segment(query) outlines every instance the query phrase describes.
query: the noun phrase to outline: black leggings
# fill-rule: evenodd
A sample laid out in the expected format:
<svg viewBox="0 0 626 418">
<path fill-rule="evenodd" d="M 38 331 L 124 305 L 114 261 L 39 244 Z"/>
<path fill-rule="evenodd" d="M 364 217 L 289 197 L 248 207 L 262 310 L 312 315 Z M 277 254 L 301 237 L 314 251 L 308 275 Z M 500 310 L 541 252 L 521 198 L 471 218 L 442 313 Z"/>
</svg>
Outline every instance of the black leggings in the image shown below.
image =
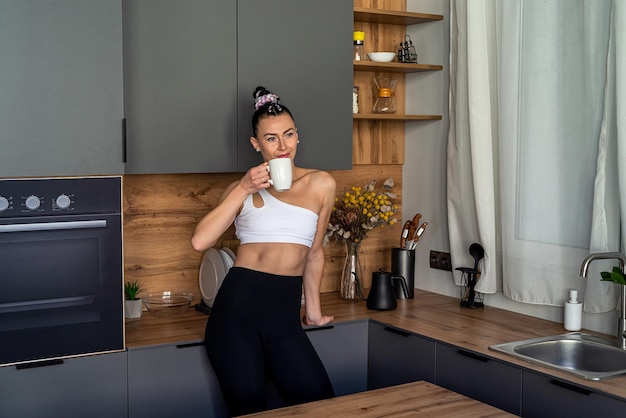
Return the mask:
<svg viewBox="0 0 626 418">
<path fill-rule="evenodd" d="M 332 385 L 323 365 L 300 323 L 302 277 L 280 276 L 233 266 L 227 275 L 217 295 L 207 323 L 205 338 L 207 354 L 220 384 L 229 412 L 234 416 L 290 405 L 334 397 Z"/>
</svg>

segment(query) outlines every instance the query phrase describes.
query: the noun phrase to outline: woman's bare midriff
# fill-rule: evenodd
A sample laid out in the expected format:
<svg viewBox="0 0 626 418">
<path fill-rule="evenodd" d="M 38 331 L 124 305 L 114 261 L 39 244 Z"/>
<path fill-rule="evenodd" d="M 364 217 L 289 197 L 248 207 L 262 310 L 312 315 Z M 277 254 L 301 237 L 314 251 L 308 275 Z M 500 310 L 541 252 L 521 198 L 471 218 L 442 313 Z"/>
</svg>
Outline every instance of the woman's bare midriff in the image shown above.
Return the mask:
<svg viewBox="0 0 626 418">
<path fill-rule="evenodd" d="M 238 246 L 237 255 L 234 266 L 241 267 L 264 272 L 278 275 L 293 276 L 302 276 L 303 274 L 309 250 L 307 246 L 298 244 L 284 243 L 249 243 Z"/>
</svg>

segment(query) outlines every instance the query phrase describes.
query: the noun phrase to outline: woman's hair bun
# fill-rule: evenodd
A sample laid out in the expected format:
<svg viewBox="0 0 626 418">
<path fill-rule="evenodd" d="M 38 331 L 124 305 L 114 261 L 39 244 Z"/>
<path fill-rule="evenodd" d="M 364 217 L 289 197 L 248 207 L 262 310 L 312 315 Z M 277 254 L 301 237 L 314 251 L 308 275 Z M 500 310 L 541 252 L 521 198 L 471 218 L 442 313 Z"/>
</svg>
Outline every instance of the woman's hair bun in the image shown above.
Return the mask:
<svg viewBox="0 0 626 418">
<path fill-rule="evenodd" d="M 263 86 L 258 86 L 255 90 L 253 94 L 254 100 L 255 101 L 254 106 L 257 111 L 265 106 L 269 105 L 268 109 L 269 113 L 279 112 L 282 110 L 279 101 L 279 96 L 272 93 Z"/>
<path fill-rule="evenodd" d="M 264 87 L 262 86 L 257 86 L 253 94 L 253 96 L 255 100 L 261 96 L 272 93 Z"/>
</svg>

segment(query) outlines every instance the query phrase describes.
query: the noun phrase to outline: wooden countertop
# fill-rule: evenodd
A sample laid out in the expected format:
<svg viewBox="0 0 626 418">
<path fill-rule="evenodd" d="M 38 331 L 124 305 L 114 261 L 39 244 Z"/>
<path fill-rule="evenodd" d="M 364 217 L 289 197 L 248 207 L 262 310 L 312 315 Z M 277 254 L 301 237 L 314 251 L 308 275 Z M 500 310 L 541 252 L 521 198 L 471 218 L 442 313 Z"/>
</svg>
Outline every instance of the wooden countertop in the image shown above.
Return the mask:
<svg viewBox="0 0 626 418">
<path fill-rule="evenodd" d="M 309 417 L 313 416 L 328 417 L 352 417 L 356 415 L 362 418 L 413 416 L 418 415 L 422 417 L 462 417 L 466 418 L 479 417 L 508 417 L 515 416 L 499 409 L 464 396 L 424 381 L 419 381 L 406 384 L 395 386 L 304 404 L 247 415 L 245 417 L 270 417 L 274 418 L 289 417 Z"/>
<path fill-rule="evenodd" d="M 367 309 L 365 301 L 347 302 L 340 299 L 337 293 L 323 293 L 321 299 L 324 314 L 335 315 L 335 322 L 367 319 L 371 319 L 430 338 L 552 376 L 611 395 L 626 399 L 626 376 L 620 376 L 601 381 L 592 381 L 553 369 L 537 365 L 497 352 L 489 350 L 490 345 L 538 337 L 562 334 L 567 333 L 561 324 L 487 306 L 479 309 L 470 309 L 461 307 L 458 299 L 416 289 L 414 299 L 398 300 L 398 308 L 390 311 L 375 311 Z M 146 311 L 141 319 L 126 321 L 126 345 L 129 349 L 150 345 L 194 342 L 203 340 L 207 315 L 199 312 L 192 308 L 180 318 L 156 318 Z M 587 333 L 599 335 L 611 339 L 616 338 L 583 329 Z"/>
</svg>

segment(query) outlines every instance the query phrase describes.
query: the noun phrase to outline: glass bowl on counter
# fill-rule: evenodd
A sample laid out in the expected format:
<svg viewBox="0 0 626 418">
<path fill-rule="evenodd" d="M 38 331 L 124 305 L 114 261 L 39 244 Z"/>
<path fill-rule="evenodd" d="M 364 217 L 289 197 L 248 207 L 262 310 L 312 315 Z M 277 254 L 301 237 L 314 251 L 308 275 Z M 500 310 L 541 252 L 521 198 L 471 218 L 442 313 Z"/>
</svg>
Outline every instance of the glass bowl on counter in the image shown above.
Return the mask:
<svg viewBox="0 0 626 418">
<path fill-rule="evenodd" d="M 149 293 L 148 295 L 143 297 L 143 302 L 149 312 L 155 316 L 160 317 L 175 317 L 183 315 L 190 306 L 192 298 L 192 293 L 165 291 L 163 292 Z"/>
</svg>

